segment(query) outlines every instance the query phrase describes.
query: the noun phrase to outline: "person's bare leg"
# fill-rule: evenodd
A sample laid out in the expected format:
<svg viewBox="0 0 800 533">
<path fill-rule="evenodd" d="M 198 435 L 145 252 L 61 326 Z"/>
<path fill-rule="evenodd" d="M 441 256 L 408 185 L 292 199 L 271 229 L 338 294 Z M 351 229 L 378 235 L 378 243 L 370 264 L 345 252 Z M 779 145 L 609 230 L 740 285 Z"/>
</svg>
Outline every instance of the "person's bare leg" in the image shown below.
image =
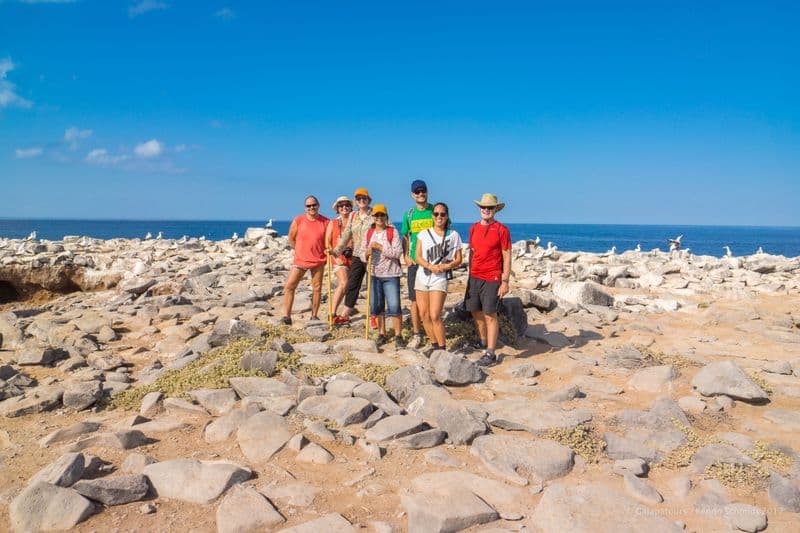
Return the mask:
<svg viewBox="0 0 800 533">
<path fill-rule="evenodd" d="M 321 298 L 322 287 L 324 274 L 324 265 L 311 269 L 312 300 L 311 309 L 311 313 L 312 317 L 318 317 L 318 314 Z"/>
<path fill-rule="evenodd" d="M 445 330 L 441 315 L 446 296 L 446 292 L 436 291 L 432 291 L 428 293 L 428 316 L 431 327 L 429 332 L 426 326 L 429 338 L 440 346 L 445 346 Z"/>
<path fill-rule="evenodd" d="M 498 318 L 496 313 L 484 313 L 487 345 L 487 350 L 494 351 L 497 341 L 499 330 L 499 325 Z"/>
<path fill-rule="evenodd" d="M 399 339 L 401 336 L 401 321 L 402 323 L 401 317 L 397 316 L 393 316 L 392 319 L 393 328 L 395 333 L 396 339 Z"/>
<path fill-rule="evenodd" d="M 472 315 L 475 321 L 476 328 L 481 341 L 482 342 L 487 342 L 487 325 L 485 316 L 482 311 L 473 311 Z"/>
<path fill-rule="evenodd" d="M 306 270 L 293 266 L 288 273 L 284 289 L 284 307 L 283 305 L 284 317 L 291 317 L 291 312 L 296 288 L 306 271 Z"/>
<path fill-rule="evenodd" d="M 385 321 L 384 315 L 379 315 L 376 317 L 378 328 L 379 334 L 385 336 L 386 332 Z"/>
<path fill-rule="evenodd" d="M 337 280 L 337 287 L 334 295 L 332 308 L 334 316 L 338 315 L 338 309 L 344 297 L 346 289 L 348 274 L 348 270 L 341 268 L 335 272 Z"/>
<path fill-rule="evenodd" d="M 412 324 L 412 332 L 419 335 L 421 322 L 419 309 L 418 305 L 416 301 L 411 302 L 411 307 L 410 311 Z"/>
<path fill-rule="evenodd" d="M 430 318 L 428 298 L 429 292 L 417 290 L 416 293 L 416 303 L 419 314 L 419 318 L 425 331 L 425 332 L 429 339 L 434 340 L 432 325 Z"/>
</svg>

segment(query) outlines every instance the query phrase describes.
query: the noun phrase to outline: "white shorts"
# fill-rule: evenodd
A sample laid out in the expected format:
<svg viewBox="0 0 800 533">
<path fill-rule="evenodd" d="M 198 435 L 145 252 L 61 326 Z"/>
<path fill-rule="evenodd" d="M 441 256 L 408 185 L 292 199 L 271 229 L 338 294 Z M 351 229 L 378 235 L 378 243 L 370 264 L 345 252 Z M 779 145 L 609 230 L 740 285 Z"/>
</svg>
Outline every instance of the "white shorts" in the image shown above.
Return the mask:
<svg viewBox="0 0 800 533">
<path fill-rule="evenodd" d="M 426 292 L 437 291 L 446 293 L 448 288 L 448 281 L 445 279 L 432 279 L 428 284 L 422 283 L 418 276 L 416 280 L 414 287 L 416 291 Z"/>
</svg>

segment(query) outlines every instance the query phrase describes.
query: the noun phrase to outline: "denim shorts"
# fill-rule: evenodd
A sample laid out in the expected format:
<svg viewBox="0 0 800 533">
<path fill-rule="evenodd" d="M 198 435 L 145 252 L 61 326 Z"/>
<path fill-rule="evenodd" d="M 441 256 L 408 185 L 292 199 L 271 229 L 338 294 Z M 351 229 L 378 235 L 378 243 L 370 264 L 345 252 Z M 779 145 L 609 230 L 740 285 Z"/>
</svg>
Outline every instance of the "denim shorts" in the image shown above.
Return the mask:
<svg viewBox="0 0 800 533">
<path fill-rule="evenodd" d="M 400 299 L 400 277 L 373 277 L 371 280 L 371 292 L 370 313 L 376 316 L 384 314 L 384 307 L 386 312 L 386 316 L 393 317 L 401 316 Z"/>
</svg>

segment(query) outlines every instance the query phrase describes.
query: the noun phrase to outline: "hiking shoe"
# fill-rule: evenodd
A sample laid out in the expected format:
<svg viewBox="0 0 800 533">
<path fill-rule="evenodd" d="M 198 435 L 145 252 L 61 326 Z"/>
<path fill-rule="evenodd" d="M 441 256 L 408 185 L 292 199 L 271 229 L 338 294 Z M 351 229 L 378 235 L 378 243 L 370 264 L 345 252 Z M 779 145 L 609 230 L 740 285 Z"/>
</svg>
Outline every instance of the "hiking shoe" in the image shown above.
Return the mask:
<svg viewBox="0 0 800 533">
<path fill-rule="evenodd" d="M 479 366 L 484 367 L 488 367 L 495 366 L 498 362 L 497 358 L 495 354 L 487 351 L 476 363 Z"/>
<path fill-rule="evenodd" d="M 406 347 L 413 349 L 418 349 L 423 345 L 423 341 L 421 333 L 417 333 L 412 335 L 412 337 L 408 343 Z"/>
<path fill-rule="evenodd" d="M 338 315 L 334 317 L 333 323 L 337 325 L 345 325 L 350 323 L 350 321 L 349 317 Z"/>
<path fill-rule="evenodd" d="M 375 338 L 376 346 L 380 346 L 386 343 L 387 339 L 385 335 L 384 334 L 380 334 Z"/>
<path fill-rule="evenodd" d="M 292 319 L 289 317 L 283 317 L 281 320 L 281 324 L 289 326 L 292 325 Z"/>
<path fill-rule="evenodd" d="M 404 340 L 400 337 L 396 336 L 394 340 L 394 346 L 395 350 L 401 350 L 401 349 L 405 348 L 406 344 Z"/>
<path fill-rule="evenodd" d="M 487 348 L 487 342 L 482 340 L 475 340 L 469 342 L 465 347 L 474 351 L 485 351 Z"/>
</svg>

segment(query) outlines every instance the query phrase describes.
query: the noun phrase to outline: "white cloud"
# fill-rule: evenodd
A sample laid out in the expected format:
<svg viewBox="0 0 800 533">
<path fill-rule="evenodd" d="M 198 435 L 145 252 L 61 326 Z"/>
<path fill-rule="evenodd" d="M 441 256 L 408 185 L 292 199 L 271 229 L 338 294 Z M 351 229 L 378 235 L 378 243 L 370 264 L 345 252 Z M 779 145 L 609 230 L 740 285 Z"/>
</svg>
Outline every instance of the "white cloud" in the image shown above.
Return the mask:
<svg viewBox="0 0 800 533">
<path fill-rule="evenodd" d="M 8 73 L 16 68 L 10 58 L 0 59 L 0 109 L 7 107 L 31 108 L 32 102 L 21 97 L 17 94 L 15 85 L 6 79 Z"/>
<path fill-rule="evenodd" d="M 110 155 L 106 149 L 94 149 L 88 153 L 85 159 L 88 163 L 101 166 L 113 166 L 122 162 L 128 159 L 128 156 L 123 154 L 117 155 Z"/>
<path fill-rule="evenodd" d="M 154 139 L 135 146 L 134 153 L 141 158 L 153 158 L 161 155 L 164 150 L 164 145 L 155 139 Z"/>
<path fill-rule="evenodd" d="M 83 130 L 73 126 L 65 130 L 64 137 L 64 141 L 68 143 L 71 150 L 77 150 L 79 146 L 81 140 L 87 139 L 92 135 L 93 131 L 89 129 Z"/>
<path fill-rule="evenodd" d="M 231 9 L 226 7 L 215 12 L 214 16 L 226 21 L 230 21 L 237 18 L 237 13 Z"/>
<path fill-rule="evenodd" d="M 169 4 L 155 0 L 143 0 L 137 4 L 130 6 L 128 10 L 129 17 L 133 18 L 151 11 L 158 10 L 163 10 L 168 8 Z"/>
<path fill-rule="evenodd" d="M 184 152 L 187 148 L 186 144 L 180 144 L 176 146 L 175 145 L 174 152 L 179 153 Z"/>
<path fill-rule="evenodd" d="M 19 148 L 15 150 L 15 154 L 17 158 L 22 159 L 38 157 L 43 153 L 43 149 L 40 147 L 33 147 L 29 148 Z"/>
</svg>

